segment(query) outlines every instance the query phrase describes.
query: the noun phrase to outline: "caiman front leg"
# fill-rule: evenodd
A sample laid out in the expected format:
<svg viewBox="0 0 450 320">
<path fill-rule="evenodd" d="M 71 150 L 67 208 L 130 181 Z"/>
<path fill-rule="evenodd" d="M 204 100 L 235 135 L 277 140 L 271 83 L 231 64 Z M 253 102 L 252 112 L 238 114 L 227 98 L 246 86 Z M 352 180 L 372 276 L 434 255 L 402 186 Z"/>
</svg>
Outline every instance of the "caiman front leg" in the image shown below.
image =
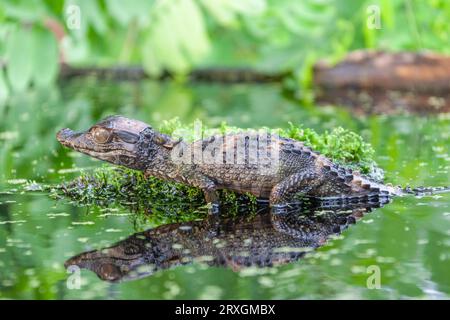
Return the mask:
<svg viewBox="0 0 450 320">
<path fill-rule="evenodd" d="M 320 186 L 323 182 L 316 173 L 298 173 L 290 176 L 280 182 L 273 187 L 270 196 L 270 204 L 273 210 L 278 211 L 280 210 L 283 211 L 282 208 L 286 208 L 286 205 L 294 196 L 299 194 L 306 195 L 316 188 Z"/>
<path fill-rule="evenodd" d="M 209 206 L 210 204 L 209 213 L 212 214 L 218 214 L 220 207 L 219 196 L 217 192 L 217 184 L 207 176 L 203 176 L 199 178 L 195 178 L 190 181 L 192 185 L 199 188 L 203 190 L 205 200 Z"/>
<path fill-rule="evenodd" d="M 219 198 L 216 187 L 212 188 L 203 189 L 205 200 L 210 206 L 208 210 L 210 214 L 218 214 L 220 210 L 220 205 Z"/>
</svg>

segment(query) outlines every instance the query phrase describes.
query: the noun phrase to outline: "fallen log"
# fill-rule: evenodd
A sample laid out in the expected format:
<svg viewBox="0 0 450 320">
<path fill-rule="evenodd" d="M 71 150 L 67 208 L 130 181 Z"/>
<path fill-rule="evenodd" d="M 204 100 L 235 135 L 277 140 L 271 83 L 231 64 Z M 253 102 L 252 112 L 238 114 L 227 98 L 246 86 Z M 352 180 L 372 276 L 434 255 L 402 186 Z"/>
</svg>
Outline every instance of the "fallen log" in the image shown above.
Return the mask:
<svg viewBox="0 0 450 320">
<path fill-rule="evenodd" d="M 314 85 L 318 104 L 336 104 L 351 107 L 356 113 L 399 113 L 403 112 L 424 113 L 445 113 L 450 112 L 450 57 L 438 54 L 405 52 L 391 53 L 376 51 L 356 51 L 349 54 L 344 60 L 333 66 L 323 61 L 318 62 L 314 67 Z"/>
<path fill-rule="evenodd" d="M 287 73 L 269 73 L 247 68 L 219 68 L 211 68 L 195 69 L 186 75 L 189 81 L 196 82 L 211 82 L 227 84 L 238 83 L 263 83 L 280 82 L 283 78 L 287 76 Z M 73 67 L 66 64 L 61 65 L 60 79 L 65 80 L 77 77 L 93 76 L 99 79 L 104 79 L 116 81 L 139 81 L 144 79 L 163 80 L 173 79 L 177 76 L 169 71 L 165 71 L 160 75 L 153 76 L 148 74 L 141 66 L 128 66 L 106 67 Z"/>
<path fill-rule="evenodd" d="M 376 113 L 381 114 L 388 114 L 409 112 L 426 114 L 433 113 L 450 113 L 450 57 L 438 54 L 405 52 L 392 53 L 377 51 L 356 51 L 351 53 L 342 61 L 334 66 L 322 60 L 315 64 L 313 68 L 314 90 L 317 103 L 347 106 L 351 108 L 353 112 L 360 114 Z M 279 82 L 292 75 L 288 72 L 270 73 L 244 68 L 206 68 L 193 70 L 187 75 L 187 79 L 194 82 L 221 83 L 225 84 L 238 83 L 264 83 Z M 89 76 L 116 81 L 138 81 L 143 79 L 166 80 L 176 77 L 169 72 L 165 72 L 159 76 L 151 77 L 139 66 L 129 66 L 104 68 L 98 67 L 73 67 L 62 63 L 60 76 L 62 80 L 77 77 Z"/>
</svg>

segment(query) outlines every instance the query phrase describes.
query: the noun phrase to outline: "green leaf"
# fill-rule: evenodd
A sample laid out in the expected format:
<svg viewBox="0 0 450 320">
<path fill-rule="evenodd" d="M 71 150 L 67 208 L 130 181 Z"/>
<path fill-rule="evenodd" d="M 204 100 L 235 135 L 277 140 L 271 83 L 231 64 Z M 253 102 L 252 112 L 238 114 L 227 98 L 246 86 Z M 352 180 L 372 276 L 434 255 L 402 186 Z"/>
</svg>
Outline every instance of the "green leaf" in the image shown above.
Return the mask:
<svg viewBox="0 0 450 320">
<path fill-rule="evenodd" d="M 0 114 L 2 114 L 2 112 L 1 112 L 9 96 L 9 88 L 7 84 L 5 74 L 3 68 L 0 68 Z"/>
<path fill-rule="evenodd" d="M 161 73 L 162 69 L 161 64 L 157 57 L 153 44 L 153 40 L 151 36 L 149 36 L 145 38 L 144 43 L 141 50 L 143 67 L 146 72 L 151 75 L 157 75 Z"/>
<path fill-rule="evenodd" d="M 234 11 L 227 8 L 227 1 L 221 0 L 213 1 L 209 1 L 207 0 L 202 2 L 203 5 L 209 12 L 220 24 L 225 25 L 231 25 L 235 23 L 236 21 L 236 16 Z"/>
<path fill-rule="evenodd" d="M 201 12 L 196 3 L 191 0 L 186 0 L 184 1 L 180 1 L 177 9 L 185 13 L 185 21 L 190 19 L 189 28 L 191 32 L 191 36 L 189 39 L 185 39 L 185 41 L 191 41 L 195 44 L 196 48 L 197 59 L 202 59 L 204 55 L 210 51 L 210 41 L 208 37 L 204 20 Z"/>
<path fill-rule="evenodd" d="M 205 54 L 204 45 L 197 42 L 198 41 L 193 41 L 192 37 L 191 26 L 192 20 L 182 9 L 175 7 L 170 11 L 170 21 L 172 25 L 172 30 L 177 36 L 177 40 L 179 43 L 179 49 L 188 56 L 189 61 L 193 62 L 196 58 Z"/>
<path fill-rule="evenodd" d="M 137 19 L 139 24 L 144 25 L 148 24 L 150 12 L 153 4 L 153 0 L 128 0 L 124 6 L 123 0 L 106 0 L 105 4 L 109 14 L 120 24 L 126 28 L 133 19 Z"/>
<path fill-rule="evenodd" d="M 244 0 L 238 1 L 218 0 L 214 1 L 206 0 L 200 0 L 200 2 L 205 8 L 214 18 L 220 24 L 227 26 L 232 26 L 237 25 L 238 21 L 238 14 L 247 15 L 256 15 L 262 13 L 266 7 L 266 4 L 264 0 Z"/>
<path fill-rule="evenodd" d="M 7 17 L 15 19 L 24 22 L 34 22 L 38 21 L 48 14 L 47 8 L 39 1 L 15 0 L 17 1 L 3 1 L 2 5 L 4 6 L 4 13 Z"/>
<path fill-rule="evenodd" d="M 175 33 L 172 31 L 170 21 L 167 17 L 162 17 L 158 22 L 152 35 L 152 39 L 155 49 L 158 54 L 158 59 L 163 65 L 165 67 L 170 70 L 181 71 L 185 71 L 189 66 L 179 47 L 179 42 Z"/>
<path fill-rule="evenodd" d="M 59 64 L 58 49 L 57 41 L 52 33 L 46 29 L 38 28 L 33 29 L 33 55 L 29 58 L 33 60 L 32 79 L 33 83 L 41 87 L 47 86 L 53 82 L 57 76 Z"/>
<path fill-rule="evenodd" d="M 191 0 L 175 0 L 172 2 L 163 2 L 158 4 L 154 9 L 154 18 L 152 21 L 151 29 L 146 38 L 142 52 L 144 68 L 151 74 L 158 73 L 165 69 L 181 73 L 185 72 L 190 68 L 191 64 L 201 59 L 209 52 L 210 44 L 207 36 L 203 17 L 197 5 Z"/>
<path fill-rule="evenodd" d="M 22 91 L 27 88 L 30 82 L 32 74 L 32 60 L 29 58 L 33 51 L 31 31 L 24 28 L 15 28 L 8 38 L 6 51 L 7 69 L 8 80 L 14 91 Z"/>
</svg>

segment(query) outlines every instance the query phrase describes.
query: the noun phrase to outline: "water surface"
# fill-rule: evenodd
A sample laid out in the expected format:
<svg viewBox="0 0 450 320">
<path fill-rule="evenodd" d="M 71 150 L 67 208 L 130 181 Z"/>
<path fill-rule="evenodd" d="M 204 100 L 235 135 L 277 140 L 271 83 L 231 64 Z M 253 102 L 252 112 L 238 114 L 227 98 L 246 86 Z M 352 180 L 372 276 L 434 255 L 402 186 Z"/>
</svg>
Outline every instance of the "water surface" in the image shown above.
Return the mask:
<svg viewBox="0 0 450 320">
<path fill-rule="evenodd" d="M 158 299 L 209 298 L 237 299 L 244 298 L 333 298 L 421 298 L 450 299 L 450 194 L 418 198 L 412 197 L 398 198 L 386 206 L 373 210 L 338 236 L 332 236 L 325 245 L 299 259 L 273 267 L 233 269 L 193 262 L 187 265 L 160 271 L 138 280 L 116 283 L 103 282 L 90 270 L 81 270 L 81 289 L 68 288 L 64 261 L 81 252 L 107 247 L 138 232 L 132 222 L 132 212 L 123 208 L 89 208 L 76 206 L 68 201 L 51 199 L 46 192 L 22 192 L 23 181 L 30 180 L 45 183 L 57 183 L 75 178 L 83 170 L 89 170 L 102 165 L 100 162 L 62 148 L 55 139 L 55 132 L 63 126 L 82 130 L 108 114 L 121 114 L 148 122 L 156 127 L 160 121 L 177 116 L 186 124 L 197 118 L 214 127 L 225 120 L 231 125 L 246 127 L 287 127 L 289 120 L 322 131 L 339 125 L 360 133 L 376 149 L 376 160 L 386 171 L 386 181 L 403 185 L 450 185 L 450 118 L 446 116 L 371 116 L 365 119 L 353 117 L 352 113 L 340 108 L 316 108 L 302 105 L 283 96 L 279 86 L 237 85 L 232 86 L 190 85 L 145 82 L 112 84 L 99 83 L 89 79 L 65 84 L 60 88 L 33 91 L 15 97 L 0 119 L 0 298 L 53 299 L 89 298 Z M 369 289 L 366 283 L 373 265 L 381 271 L 381 289 Z"/>
</svg>

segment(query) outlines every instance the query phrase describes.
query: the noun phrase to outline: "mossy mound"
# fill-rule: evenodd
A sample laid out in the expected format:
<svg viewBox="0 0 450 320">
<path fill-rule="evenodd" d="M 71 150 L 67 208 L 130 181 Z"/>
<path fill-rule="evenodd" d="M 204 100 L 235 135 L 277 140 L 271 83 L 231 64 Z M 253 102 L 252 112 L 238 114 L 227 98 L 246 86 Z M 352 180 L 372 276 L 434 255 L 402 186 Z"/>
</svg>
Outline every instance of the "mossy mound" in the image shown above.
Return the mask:
<svg viewBox="0 0 450 320">
<path fill-rule="evenodd" d="M 53 188 L 53 197 L 58 198 L 68 198 L 78 205 L 83 206 L 93 205 L 104 207 L 119 205 L 128 209 L 142 214 L 141 218 L 149 219 L 157 224 L 192 220 L 203 217 L 208 213 L 203 193 L 200 189 L 173 182 L 169 182 L 153 177 L 147 177 L 141 172 L 121 167 L 104 166 L 91 172 L 83 173 L 76 179 Z M 244 206 L 256 208 L 256 198 L 248 194 L 239 194 L 226 190 L 219 190 L 221 202 L 226 212 L 230 215 L 236 215 Z"/>
</svg>

